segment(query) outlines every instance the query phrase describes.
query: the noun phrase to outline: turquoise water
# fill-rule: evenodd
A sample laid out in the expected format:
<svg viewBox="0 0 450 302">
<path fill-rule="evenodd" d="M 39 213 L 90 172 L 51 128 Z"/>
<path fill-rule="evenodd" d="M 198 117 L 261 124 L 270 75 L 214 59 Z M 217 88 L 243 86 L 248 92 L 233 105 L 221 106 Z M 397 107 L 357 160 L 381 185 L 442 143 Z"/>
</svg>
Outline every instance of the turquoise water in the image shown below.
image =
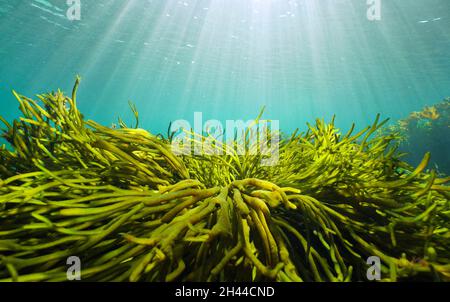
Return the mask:
<svg viewBox="0 0 450 302">
<path fill-rule="evenodd" d="M 12 88 L 27 96 L 59 88 L 70 93 L 76 73 L 83 79 L 79 92 L 79 107 L 86 116 L 109 126 L 120 116 L 130 122 L 132 117 L 128 107 L 128 99 L 135 103 L 141 115 L 141 126 L 155 133 L 166 133 L 170 121 L 181 119 L 192 121 L 195 111 L 202 111 L 205 119 L 233 120 L 255 118 L 262 106 L 266 106 L 266 118 L 279 119 L 282 130 L 289 132 L 318 117 L 328 119 L 336 113 L 338 126 L 347 129 L 353 121 L 362 127 L 370 123 L 378 112 L 395 120 L 407 116 L 410 112 L 438 102 L 450 95 L 450 0 L 381 0 L 381 21 L 368 21 L 366 0 L 271 0 L 128 0 L 81 0 L 81 20 L 69 21 L 66 15 L 68 7 L 65 0 L 0 0 L 0 113 L 8 119 L 18 116 L 17 104 L 10 92 Z"/>
</svg>

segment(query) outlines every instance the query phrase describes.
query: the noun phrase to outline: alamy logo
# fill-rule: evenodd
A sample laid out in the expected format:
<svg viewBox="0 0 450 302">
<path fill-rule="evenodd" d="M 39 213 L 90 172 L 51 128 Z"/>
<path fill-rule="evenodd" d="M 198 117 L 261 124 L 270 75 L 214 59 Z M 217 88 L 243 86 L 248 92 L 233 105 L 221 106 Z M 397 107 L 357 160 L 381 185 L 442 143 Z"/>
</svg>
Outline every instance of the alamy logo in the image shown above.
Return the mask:
<svg viewBox="0 0 450 302">
<path fill-rule="evenodd" d="M 201 112 L 196 112 L 194 115 L 194 128 L 187 120 L 178 120 L 172 123 L 170 131 L 175 134 L 172 140 L 172 151 L 177 155 L 214 155 L 218 156 L 227 155 L 246 155 L 261 156 L 260 164 L 263 166 L 273 166 L 278 163 L 279 155 L 280 131 L 279 121 L 275 120 L 250 120 L 246 122 L 241 120 L 227 120 L 225 128 L 219 120 L 209 120 L 203 123 L 203 116 Z"/>
<path fill-rule="evenodd" d="M 80 21 L 81 19 L 81 0 L 67 0 L 67 2 L 66 2 L 69 7 L 66 14 L 67 18 L 71 21 Z"/>
<path fill-rule="evenodd" d="M 367 0 L 367 4 L 369 7 L 367 11 L 367 17 L 369 21 L 380 21 L 381 19 L 381 0 Z"/>
<path fill-rule="evenodd" d="M 381 262 L 380 258 L 376 256 L 372 256 L 367 259 L 367 264 L 370 265 L 370 266 L 367 271 L 367 279 L 370 281 L 380 281 L 381 279 Z"/>
<path fill-rule="evenodd" d="M 68 258 L 66 264 L 69 265 L 70 265 L 66 273 L 67 275 L 67 280 L 72 281 L 77 281 L 81 280 L 81 262 L 80 258 L 75 256 L 72 256 Z"/>
</svg>

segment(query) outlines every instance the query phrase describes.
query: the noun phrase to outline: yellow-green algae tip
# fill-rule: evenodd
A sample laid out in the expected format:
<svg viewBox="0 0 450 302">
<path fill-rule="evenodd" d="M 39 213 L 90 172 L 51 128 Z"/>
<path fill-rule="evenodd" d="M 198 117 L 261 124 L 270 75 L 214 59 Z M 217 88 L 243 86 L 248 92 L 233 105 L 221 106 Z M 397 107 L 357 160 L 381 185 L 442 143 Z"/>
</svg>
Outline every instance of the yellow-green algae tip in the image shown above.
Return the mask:
<svg viewBox="0 0 450 302">
<path fill-rule="evenodd" d="M 11 123 L 0 117 L 5 126 L 1 134 L 13 148 L 0 148 L 0 281 L 66 281 L 67 257 L 76 255 L 81 259 L 83 280 L 88 281 L 344 281 L 366 281 L 367 258 L 373 256 L 381 258 L 382 281 L 413 280 L 450 280 L 449 178 L 438 178 L 435 172 L 426 170 L 431 155 L 427 154 L 416 169 L 402 161 L 395 151 L 396 133 L 372 137 L 384 123 L 378 115 L 373 125 L 356 134 L 351 130 L 344 135 L 331 123 L 318 120 L 304 133 L 296 133 L 280 142 L 280 162 L 274 167 L 260 166 L 261 155 L 251 155 L 255 146 L 247 145 L 245 155 L 232 152 L 222 156 L 175 156 L 170 147 L 170 137 L 155 136 L 142 129 L 130 129 L 120 120 L 120 129 L 111 129 L 85 119 L 77 108 L 76 95 L 80 80 L 78 76 L 71 97 L 65 96 L 61 91 L 40 95 L 36 101 L 14 92 L 23 115 Z M 137 128 L 140 120 L 136 108 L 132 106 Z M 224 148 L 218 141 L 214 148 Z"/>
</svg>

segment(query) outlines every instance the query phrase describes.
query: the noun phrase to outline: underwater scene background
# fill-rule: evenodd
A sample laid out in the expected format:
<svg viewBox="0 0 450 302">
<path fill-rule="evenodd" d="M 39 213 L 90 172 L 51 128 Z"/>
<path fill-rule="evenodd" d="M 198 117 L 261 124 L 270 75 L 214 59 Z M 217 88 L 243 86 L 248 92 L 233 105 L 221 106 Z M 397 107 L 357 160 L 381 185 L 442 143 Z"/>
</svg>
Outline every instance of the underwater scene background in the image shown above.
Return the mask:
<svg viewBox="0 0 450 302">
<path fill-rule="evenodd" d="M 17 115 L 17 106 L 10 92 L 12 88 L 28 96 L 58 88 L 70 91 L 76 73 L 84 79 L 80 95 L 80 109 L 88 116 L 106 124 L 114 123 L 119 115 L 129 119 L 128 100 L 133 101 L 142 114 L 142 127 L 156 133 L 166 133 L 169 122 L 180 119 L 192 120 L 194 111 L 202 111 L 205 119 L 232 120 L 254 118 L 262 107 L 266 105 L 268 118 L 280 120 L 281 128 L 288 133 L 317 118 L 330 119 L 336 113 L 338 125 L 347 130 L 354 121 L 360 128 L 368 125 L 378 113 L 395 120 L 406 118 L 409 113 L 437 103 L 450 95 L 449 58 L 450 13 L 448 0 L 401 1 L 397 0 L 382 1 L 381 21 L 369 21 L 367 17 L 368 6 L 364 0 L 286 1 L 279 0 L 167 1 L 81 1 L 81 21 L 69 21 L 65 15 L 69 7 L 63 0 L 12 1 L 2 0 L 0 4 L 1 39 L 0 74 L 2 113 L 10 119 Z"/>
<path fill-rule="evenodd" d="M 366 281 L 366 261 L 371 255 L 382 259 L 381 280 L 450 280 L 448 179 L 449 181 L 450 7 L 449 0 L 127 0 L 71 1 L 55 0 L 0 0 L 0 114 L 2 122 L 0 169 L 0 281 L 66 281 L 66 257 L 78 254 L 86 271 L 81 274 L 89 281 Z M 244 154 L 178 156 L 170 149 L 173 137 L 168 128 L 173 121 L 185 120 L 194 124 L 195 112 L 201 112 L 204 120 L 254 120 L 264 107 L 262 119 L 277 121 L 283 134 L 274 166 L 261 165 L 262 158 L 247 132 L 244 137 Z M 217 154 L 226 148 L 217 140 L 207 147 Z M 208 141 L 207 133 L 200 132 L 189 142 Z"/>
</svg>

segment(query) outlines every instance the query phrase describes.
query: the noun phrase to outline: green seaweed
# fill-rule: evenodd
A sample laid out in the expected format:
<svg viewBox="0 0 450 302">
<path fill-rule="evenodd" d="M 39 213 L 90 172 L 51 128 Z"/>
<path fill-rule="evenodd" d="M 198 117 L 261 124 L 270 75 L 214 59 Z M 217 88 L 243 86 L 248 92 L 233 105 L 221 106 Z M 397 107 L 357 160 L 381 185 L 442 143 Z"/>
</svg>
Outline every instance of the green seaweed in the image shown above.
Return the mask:
<svg viewBox="0 0 450 302">
<path fill-rule="evenodd" d="M 11 123 L 1 118 L 5 126 L 2 135 L 13 148 L 0 148 L 0 281 L 66 281 L 67 257 L 76 255 L 81 259 L 83 280 L 90 281 L 355 281 L 366 280 L 367 258 L 376 255 L 382 260 L 382 281 L 450 279 L 449 187 L 445 185 L 449 180 L 427 170 L 430 154 L 415 169 L 402 161 L 393 144 L 398 138 L 395 133 L 373 136 L 385 123 L 377 116 L 375 124 L 353 135 L 354 127 L 344 135 L 334 126 L 334 119 L 329 123 L 319 120 L 304 133 L 296 133 L 280 141 L 279 164 L 272 166 L 261 166 L 262 153 L 255 152 L 251 130 L 244 134 L 244 155 L 234 151 L 217 155 L 175 156 L 171 149 L 172 133 L 167 138 L 139 129 L 139 116 L 135 107 L 130 104 L 136 119 L 135 129 L 130 129 L 120 120 L 120 129 L 112 129 L 84 119 L 76 105 L 76 93 L 81 79 L 77 78 L 71 98 L 59 91 L 38 96 L 39 102 L 15 93 L 23 116 Z M 225 146 L 216 139 L 210 147 L 219 154 Z M 192 140 L 202 142 L 212 137 L 193 135 Z"/>
</svg>

